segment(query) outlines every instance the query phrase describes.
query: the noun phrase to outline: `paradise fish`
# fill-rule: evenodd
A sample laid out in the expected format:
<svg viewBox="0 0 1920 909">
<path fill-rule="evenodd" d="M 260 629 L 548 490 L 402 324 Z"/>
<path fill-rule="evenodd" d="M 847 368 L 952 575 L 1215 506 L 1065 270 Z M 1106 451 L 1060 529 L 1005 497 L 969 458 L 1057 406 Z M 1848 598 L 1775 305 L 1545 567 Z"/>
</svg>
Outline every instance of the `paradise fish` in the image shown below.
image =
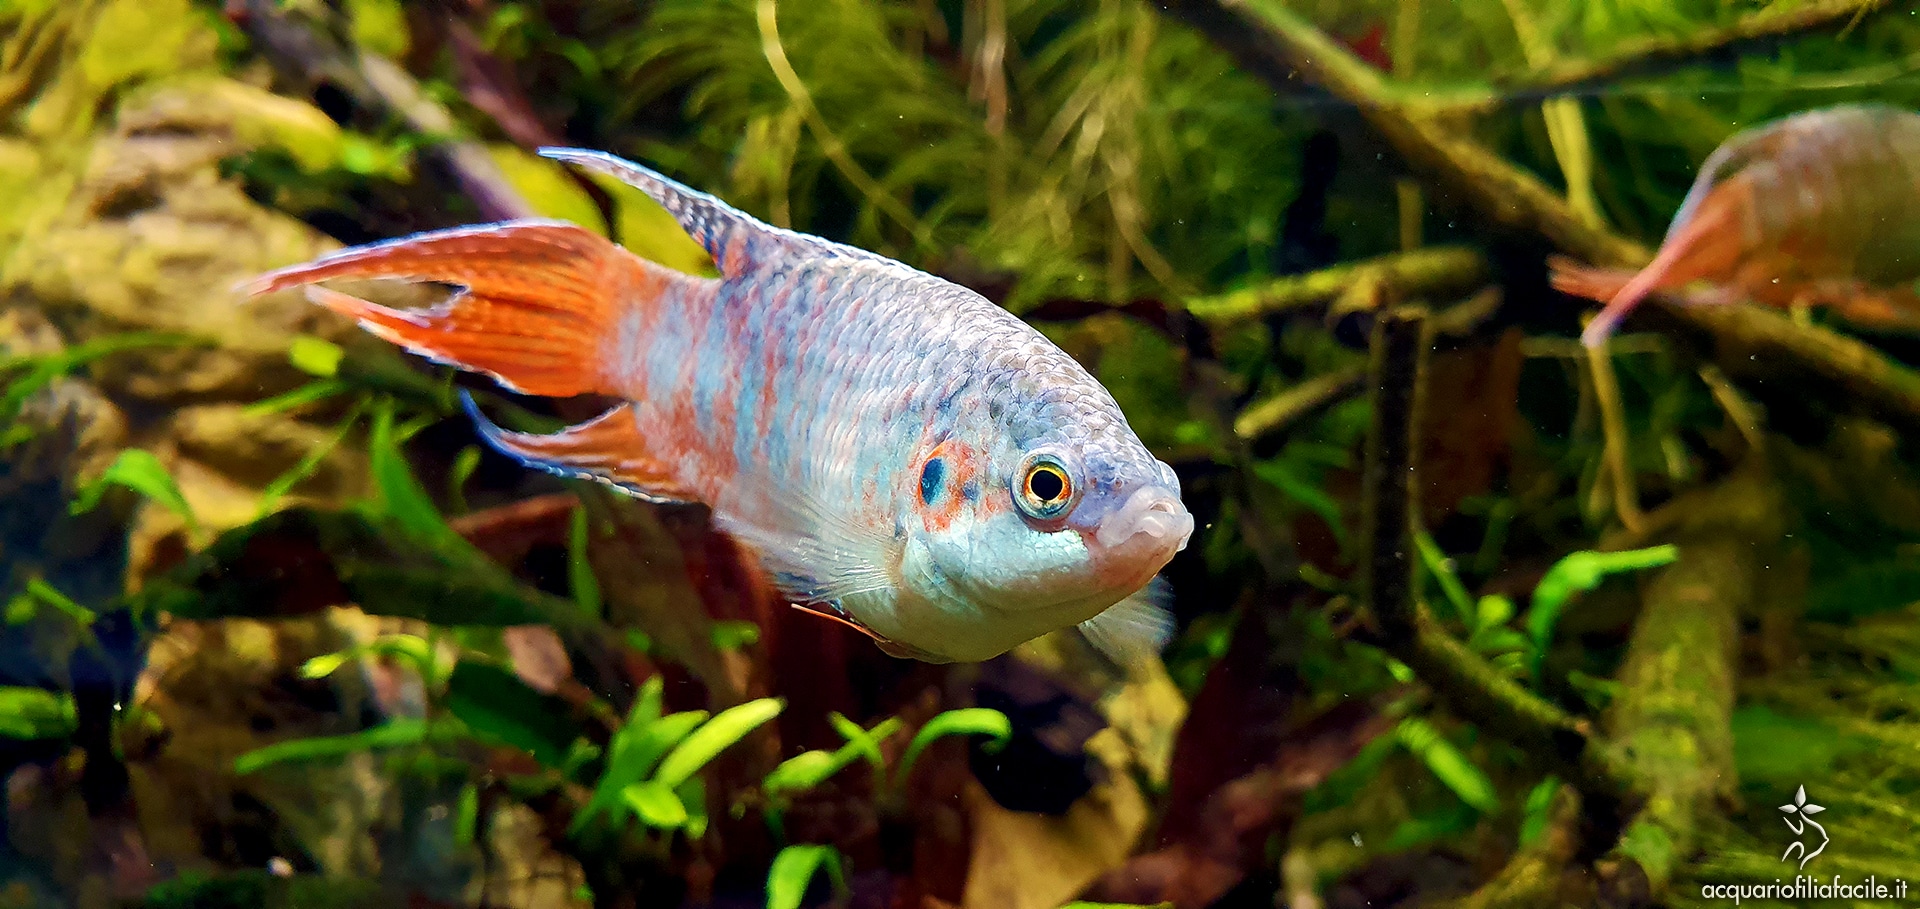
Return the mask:
<svg viewBox="0 0 1920 909">
<path fill-rule="evenodd" d="M 1651 292 L 1680 290 L 1699 280 L 1715 286 L 1678 295 L 1689 303 L 1721 303 L 1747 299 L 1782 308 L 1800 304 L 1825 304 L 1850 321 L 1884 327 L 1920 327 L 1920 297 L 1912 283 L 1920 277 L 1920 114 L 1881 105 L 1846 105 L 1798 114 L 1737 134 L 1718 147 L 1705 163 L 1678 211 L 1654 260 L 1639 272 L 1590 268 L 1556 256 L 1551 262 L 1555 289 L 1607 303 L 1586 328 L 1582 340 L 1590 347 L 1600 346 L 1627 313 Z"/>
<path fill-rule="evenodd" d="M 459 285 L 465 288 L 432 310 L 398 311 L 322 287 L 308 287 L 309 298 L 411 352 L 492 378 L 515 392 L 541 396 L 610 395 L 624 401 L 596 418 L 551 436 L 506 432 L 465 402 L 483 438 L 529 466 L 604 482 L 643 500 L 708 504 L 719 527 L 757 552 L 791 603 L 859 628 L 890 654 L 935 662 L 985 660 L 1043 634 L 1077 625 L 1102 650 L 1127 662 L 1163 644 L 1171 628 L 1158 571 L 1187 543 L 1193 527 L 1174 472 L 1145 449 L 1109 393 L 1075 361 L 1024 322 L 969 290 L 876 254 L 770 225 L 633 163 L 596 151 L 548 148 L 540 154 L 617 177 L 659 201 L 710 255 L 721 277 L 687 275 L 640 258 L 597 234 L 563 221 L 523 220 L 432 232 L 344 250 L 260 277 L 246 289 L 260 294 L 331 279 L 401 278 Z"/>
</svg>

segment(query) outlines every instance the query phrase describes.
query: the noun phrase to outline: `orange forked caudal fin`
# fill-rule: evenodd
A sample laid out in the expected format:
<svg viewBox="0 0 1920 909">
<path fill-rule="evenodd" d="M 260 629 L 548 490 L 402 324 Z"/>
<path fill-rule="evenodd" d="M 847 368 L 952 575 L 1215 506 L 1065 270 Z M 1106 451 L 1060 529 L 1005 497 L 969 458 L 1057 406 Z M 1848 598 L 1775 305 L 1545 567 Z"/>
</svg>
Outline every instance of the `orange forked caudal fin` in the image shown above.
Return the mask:
<svg viewBox="0 0 1920 909">
<path fill-rule="evenodd" d="M 368 332 L 441 363 L 487 374 L 515 392 L 554 397 L 590 394 L 625 395 L 610 361 L 623 334 L 617 321 L 630 309 L 654 304 L 676 280 L 698 280 L 649 263 L 591 231 L 564 222 L 528 220 L 426 233 L 344 250 L 262 276 L 245 289 L 256 295 L 332 279 L 400 278 L 459 285 L 465 289 L 435 308 L 415 311 L 396 310 L 324 288 L 310 288 L 309 298 L 331 310 L 355 318 Z"/>
</svg>

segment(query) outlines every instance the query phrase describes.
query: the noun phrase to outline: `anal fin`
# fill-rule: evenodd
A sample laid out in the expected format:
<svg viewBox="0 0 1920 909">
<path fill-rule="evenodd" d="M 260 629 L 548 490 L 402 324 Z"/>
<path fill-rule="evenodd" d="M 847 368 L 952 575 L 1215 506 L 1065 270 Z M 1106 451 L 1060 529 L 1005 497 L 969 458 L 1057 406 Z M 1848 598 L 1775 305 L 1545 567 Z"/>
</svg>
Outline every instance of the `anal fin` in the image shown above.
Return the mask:
<svg viewBox="0 0 1920 909">
<path fill-rule="evenodd" d="M 646 441 L 640 430 L 631 406 L 622 404 L 593 419 L 553 434 L 520 433 L 503 429 L 480 412 L 470 394 L 462 393 L 463 405 L 482 437 L 496 449 L 530 466 L 564 477 L 590 479 L 610 485 L 629 495 L 661 504 L 697 502 L 699 496 L 679 482 L 667 468 L 645 454 Z"/>
</svg>

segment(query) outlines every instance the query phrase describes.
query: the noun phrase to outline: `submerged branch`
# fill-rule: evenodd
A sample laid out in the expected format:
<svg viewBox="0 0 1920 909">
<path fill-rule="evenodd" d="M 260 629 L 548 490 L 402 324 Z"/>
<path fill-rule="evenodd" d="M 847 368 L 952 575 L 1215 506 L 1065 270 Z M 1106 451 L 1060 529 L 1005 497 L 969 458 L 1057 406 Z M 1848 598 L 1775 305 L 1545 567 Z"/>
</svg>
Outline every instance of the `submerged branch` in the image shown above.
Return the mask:
<svg viewBox="0 0 1920 909">
<path fill-rule="evenodd" d="M 1562 60 L 1516 76 L 1494 78 L 1492 90 L 1479 99 L 1457 94 L 1449 96 L 1447 108 L 1450 113 L 1489 109 L 1505 103 L 1580 93 L 1602 88 L 1628 77 L 1649 75 L 1702 62 L 1760 44 L 1806 35 L 1829 28 L 1850 27 L 1866 16 L 1894 5 L 1885 0 L 1817 0 L 1782 11 L 1770 9 L 1750 14 L 1727 26 L 1706 29 L 1684 36 L 1655 36 L 1629 42 L 1598 58 Z"/>
<path fill-rule="evenodd" d="M 1732 797 L 1736 787 L 1731 724 L 1739 641 L 1738 616 L 1754 601 L 1761 584 L 1763 545 L 1783 533 L 1780 495 L 1757 458 L 1717 487 L 1693 493 L 1663 508 L 1675 515 L 1668 538 L 1680 544 L 1682 558 L 1650 580 L 1618 679 L 1622 689 L 1608 716 L 1612 742 L 1645 805 L 1597 867 L 1602 905 L 1639 907 L 1659 903 L 1676 870 L 1697 844 L 1697 818 L 1717 800 Z"/>
<path fill-rule="evenodd" d="M 1467 290 L 1486 280 L 1488 264 L 1479 251 L 1462 247 L 1437 247 L 1381 256 L 1278 279 L 1254 287 L 1187 301 L 1185 305 L 1190 314 L 1208 323 L 1219 324 L 1249 320 L 1281 312 L 1331 303 L 1355 286 L 1369 282 L 1402 299 L 1442 295 Z"/>
<path fill-rule="evenodd" d="M 246 0 L 240 22 L 274 65 L 298 82 L 311 86 L 327 84 L 345 93 L 360 108 L 399 117 L 413 130 L 436 140 L 421 150 L 450 174 L 487 220 L 506 220 L 533 216 L 534 211 L 478 143 L 457 137 L 457 124 L 450 112 L 424 92 L 418 82 L 390 60 L 337 42 L 322 25 L 303 20 L 306 13 L 288 9 L 273 0 Z"/>
<path fill-rule="evenodd" d="M 1413 168 L 1449 188 L 1500 232 L 1543 238 L 1561 250 L 1588 263 L 1605 267 L 1639 267 L 1652 257 L 1649 249 L 1579 217 L 1566 200 L 1538 179 L 1472 139 L 1458 135 L 1431 114 L 1433 105 L 1409 99 L 1407 91 L 1297 14 L 1279 5 L 1238 0 L 1160 0 L 1161 7 L 1192 24 L 1278 92 L 1292 92 L 1303 79 L 1354 105 Z M 1687 306 L 1656 299 L 1657 306 L 1641 307 L 1637 314 L 1656 311 L 1718 341 L 1717 360 L 1731 376 L 1752 376 L 1763 370 L 1775 379 L 1784 366 L 1824 385 L 1833 397 L 1856 401 L 1884 421 L 1920 429 L 1920 374 L 1895 364 L 1867 344 L 1816 327 L 1796 325 L 1778 314 L 1746 306 Z"/>
<path fill-rule="evenodd" d="M 1262 447 L 1301 421 L 1359 393 L 1366 387 L 1367 366 L 1361 364 L 1322 373 L 1246 408 L 1233 420 L 1234 435 L 1251 446 Z M 1430 320 L 1434 337 L 1463 337 L 1471 334 L 1501 303 L 1501 295 L 1497 288 L 1489 288 L 1466 300 L 1433 314 Z"/>
<path fill-rule="evenodd" d="M 1415 594 L 1414 522 L 1418 500 L 1417 427 L 1431 321 L 1422 307 L 1404 307 L 1383 313 L 1374 327 L 1369 383 L 1374 406 L 1362 478 L 1364 560 L 1362 564 L 1364 594 L 1379 624 L 1384 647 L 1445 699 L 1450 707 L 1488 731 L 1515 743 L 1573 781 L 1589 804 L 1610 815 L 1626 790 L 1609 754 L 1593 739 L 1589 725 L 1519 685 L 1449 634 L 1420 605 Z"/>
</svg>

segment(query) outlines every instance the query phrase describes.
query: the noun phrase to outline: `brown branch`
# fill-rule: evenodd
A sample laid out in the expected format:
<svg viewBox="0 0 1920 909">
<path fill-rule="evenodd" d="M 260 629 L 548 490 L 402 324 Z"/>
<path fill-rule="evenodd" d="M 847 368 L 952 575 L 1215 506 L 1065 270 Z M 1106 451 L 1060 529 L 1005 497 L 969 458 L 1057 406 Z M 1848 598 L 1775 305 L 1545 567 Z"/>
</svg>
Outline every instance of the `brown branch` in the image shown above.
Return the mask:
<svg viewBox="0 0 1920 909">
<path fill-rule="evenodd" d="M 1660 902 L 1676 870 L 1697 845 L 1697 818 L 1718 800 L 1732 798 L 1736 785 L 1730 727 L 1739 643 L 1739 615 L 1756 600 L 1766 549 L 1784 533 L 1784 502 L 1758 454 L 1737 473 L 1713 488 L 1695 491 L 1662 509 L 1675 515 L 1664 536 L 1681 547 L 1681 560 L 1660 571 L 1649 583 L 1619 677 L 1621 690 L 1608 715 L 1611 738 L 1622 768 L 1644 798 L 1644 807 L 1597 866 L 1601 906 L 1640 907 Z"/>
<path fill-rule="evenodd" d="M 456 123 L 446 108 L 424 93 L 417 81 L 392 62 L 337 40 L 323 22 L 316 22 L 272 0 L 243 0 L 238 21 L 277 69 L 309 87 L 328 83 L 346 94 L 357 105 L 366 110 L 398 117 L 413 130 L 437 140 L 423 148 L 421 153 L 451 174 L 462 193 L 472 200 L 487 220 L 504 220 L 531 216 L 534 212 L 478 143 L 457 137 Z"/>
<path fill-rule="evenodd" d="M 1592 736 L 1589 724 L 1539 697 L 1499 671 L 1445 631 L 1420 605 L 1415 595 L 1414 521 L 1418 505 L 1417 431 L 1425 361 L 1430 339 L 1430 320 L 1422 307 L 1404 307 L 1382 314 L 1374 326 L 1369 381 L 1373 411 L 1362 477 L 1364 558 L 1361 587 L 1381 630 L 1382 646 L 1407 665 L 1457 712 L 1494 734 L 1509 740 L 1573 782 L 1589 804 L 1611 816 L 1626 789 L 1611 757 Z"/>
<path fill-rule="evenodd" d="M 1496 875 L 1467 896 L 1443 905 L 1441 909 L 1530 909 L 1541 906 L 1576 904 L 1565 891 L 1568 864 L 1577 854 L 1581 839 L 1579 833 L 1580 801 L 1573 789 L 1563 786 L 1556 791 L 1548 812 L 1545 828 L 1535 841 L 1522 844 Z"/>
<path fill-rule="evenodd" d="M 1538 179 L 1471 139 L 1456 135 L 1430 114 L 1433 106 L 1410 100 L 1407 91 L 1333 41 L 1312 24 L 1280 5 L 1239 0 L 1158 0 L 1163 8 L 1195 26 L 1278 92 L 1292 91 L 1305 80 L 1356 106 L 1413 168 L 1448 188 L 1499 232 L 1544 238 L 1561 250 L 1593 265 L 1636 268 L 1651 258 L 1648 248 L 1580 219 L 1561 196 Z M 1636 313 L 1662 312 L 1671 321 L 1714 338 L 1718 364 L 1734 377 L 1759 375 L 1777 380 L 1783 370 L 1811 378 L 1833 398 L 1854 401 L 1878 418 L 1907 428 L 1920 428 L 1920 374 L 1895 364 L 1867 344 L 1819 328 L 1799 326 L 1774 313 L 1747 306 L 1685 306 L 1662 300 Z"/>
<path fill-rule="evenodd" d="M 1277 279 L 1255 287 L 1187 300 L 1185 306 L 1195 317 L 1214 325 L 1255 319 L 1270 314 L 1332 303 L 1354 286 L 1372 282 L 1388 295 L 1404 300 L 1463 292 L 1481 284 L 1488 274 L 1487 260 L 1476 250 L 1460 247 L 1436 247 L 1382 256 Z"/>
<path fill-rule="evenodd" d="M 1366 387 L 1367 370 L 1363 364 L 1315 375 L 1269 398 L 1247 407 L 1233 421 L 1234 434 L 1251 448 L 1263 447 L 1301 421 L 1359 393 Z M 1502 297 L 1497 288 L 1489 288 L 1465 301 L 1435 313 L 1431 320 L 1434 337 L 1463 337 L 1468 335 L 1498 307 Z"/>
<path fill-rule="evenodd" d="M 1600 88 L 1628 77 L 1644 76 L 1699 63 L 1737 51 L 1834 28 L 1849 27 L 1866 16 L 1893 6 L 1886 0 L 1819 0 L 1783 11 L 1764 10 L 1744 16 L 1733 24 L 1678 37 L 1657 36 L 1624 43 L 1601 57 L 1581 60 L 1566 60 L 1529 72 L 1493 79 L 1493 91 L 1473 102 L 1458 97 L 1448 104 L 1449 113 L 1482 109 L 1513 101 L 1530 101 Z"/>
</svg>

